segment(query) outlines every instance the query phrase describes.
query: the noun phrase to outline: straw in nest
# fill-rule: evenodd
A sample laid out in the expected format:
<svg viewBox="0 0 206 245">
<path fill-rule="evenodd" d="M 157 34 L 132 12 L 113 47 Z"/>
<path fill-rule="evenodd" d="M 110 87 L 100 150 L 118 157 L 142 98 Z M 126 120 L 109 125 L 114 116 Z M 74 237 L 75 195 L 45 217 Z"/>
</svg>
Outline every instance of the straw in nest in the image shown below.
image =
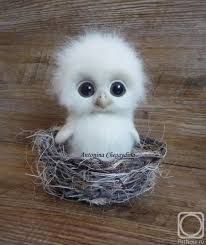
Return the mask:
<svg viewBox="0 0 206 245">
<path fill-rule="evenodd" d="M 36 131 L 32 136 L 34 148 L 37 150 L 38 158 L 35 162 L 34 175 L 36 178 L 36 182 L 42 185 L 45 191 L 52 195 L 57 196 L 63 199 L 73 198 L 79 201 L 85 201 L 91 204 L 102 205 L 117 203 L 123 203 L 135 198 L 152 189 L 156 182 L 156 178 L 159 173 L 159 165 L 166 153 L 166 145 L 149 138 L 145 138 L 141 137 L 141 142 L 139 147 L 135 147 L 132 152 L 134 157 L 125 158 L 112 160 L 107 162 L 97 158 L 84 159 L 71 157 L 71 156 L 68 152 L 67 145 L 59 145 L 55 144 L 55 136 L 57 132 L 55 129 Z"/>
</svg>

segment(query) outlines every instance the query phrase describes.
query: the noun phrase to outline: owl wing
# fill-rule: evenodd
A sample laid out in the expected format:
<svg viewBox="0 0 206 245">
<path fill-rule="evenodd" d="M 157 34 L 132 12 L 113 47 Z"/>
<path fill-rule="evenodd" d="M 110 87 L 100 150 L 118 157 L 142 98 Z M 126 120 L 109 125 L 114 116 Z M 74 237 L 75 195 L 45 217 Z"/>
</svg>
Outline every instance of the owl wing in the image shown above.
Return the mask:
<svg viewBox="0 0 206 245">
<path fill-rule="evenodd" d="M 60 129 L 55 138 L 55 142 L 58 144 L 64 143 L 67 140 L 72 136 L 74 129 L 74 121 L 71 119 L 67 119 L 67 121 L 64 126 Z"/>
<path fill-rule="evenodd" d="M 139 134 L 134 126 L 131 131 L 132 136 L 134 140 L 135 144 L 139 144 L 140 143 L 140 139 Z"/>
</svg>

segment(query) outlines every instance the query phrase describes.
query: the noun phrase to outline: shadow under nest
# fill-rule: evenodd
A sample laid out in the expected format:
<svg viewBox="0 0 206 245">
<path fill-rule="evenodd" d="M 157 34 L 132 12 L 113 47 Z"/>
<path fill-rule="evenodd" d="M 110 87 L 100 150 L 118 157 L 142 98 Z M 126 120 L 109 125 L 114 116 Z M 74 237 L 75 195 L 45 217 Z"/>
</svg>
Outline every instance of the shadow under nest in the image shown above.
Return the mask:
<svg viewBox="0 0 206 245">
<path fill-rule="evenodd" d="M 72 157 L 68 152 L 68 144 L 63 144 L 59 145 L 55 143 L 55 136 L 58 130 L 52 129 L 47 130 L 41 130 L 36 132 L 32 135 L 33 147 L 37 152 L 38 156 L 34 163 L 33 168 L 34 176 L 36 177 L 35 182 L 42 185 L 45 191 L 52 195 L 65 199 L 73 198 L 79 201 L 85 201 L 91 204 L 101 205 L 105 205 L 117 203 L 123 203 L 135 198 L 152 189 L 156 182 L 156 178 L 159 174 L 159 167 L 160 163 L 164 158 L 166 154 L 166 144 L 154 140 L 149 138 L 140 137 L 141 141 L 139 146 L 135 146 L 132 151 L 132 157 L 117 159 L 110 161 L 103 161 L 98 158 L 89 158 L 85 159 Z"/>
</svg>

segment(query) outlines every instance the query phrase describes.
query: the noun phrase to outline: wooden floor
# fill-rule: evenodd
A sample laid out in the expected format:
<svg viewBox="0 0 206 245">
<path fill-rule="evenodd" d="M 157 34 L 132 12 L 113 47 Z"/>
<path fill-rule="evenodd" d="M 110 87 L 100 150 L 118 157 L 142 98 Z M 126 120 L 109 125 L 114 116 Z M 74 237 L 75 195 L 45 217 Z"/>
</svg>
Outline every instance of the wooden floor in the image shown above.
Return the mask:
<svg viewBox="0 0 206 245">
<path fill-rule="evenodd" d="M 141 244 L 178 244 L 177 227 L 177 214 L 183 211 L 201 212 L 206 213 L 206 106 L 206 0 L 178 0 L 170 1 L 144 0 L 138 1 L 108 0 L 92 1 L 80 0 L 76 1 L 66 0 L 31 0 L 27 1 L 7 0 L 0 0 L 0 245 L 19 244 Z M 65 113 L 46 93 L 46 89 L 50 80 L 53 65 L 52 54 L 67 36 L 71 37 L 83 29 L 92 26 L 96 28 L 120 28 L 139 48 L 143 56 L 152 81 L 147 102 L 136 113 L 136 125 L 142 134 L 166 140 L 168 147 L 168 154 L 163 165 L 165 178 L 160 179 L 154 192 L 130 204 L 105 208 L 90 206 L 72 201 L 61 201 L 45 194 L 40 187 L 35 187 L 32 178 L 25 174 L 30 171 L 26 165 L 26 151 L 28 160 L 32 159 L 32 153 L 16 136 L 23 129 L 29 129 L 47 128 L 63 121 Z M 189 220 L 185 227 L 189 230 L 198 229 L 197 220 Z"/>
</svg>

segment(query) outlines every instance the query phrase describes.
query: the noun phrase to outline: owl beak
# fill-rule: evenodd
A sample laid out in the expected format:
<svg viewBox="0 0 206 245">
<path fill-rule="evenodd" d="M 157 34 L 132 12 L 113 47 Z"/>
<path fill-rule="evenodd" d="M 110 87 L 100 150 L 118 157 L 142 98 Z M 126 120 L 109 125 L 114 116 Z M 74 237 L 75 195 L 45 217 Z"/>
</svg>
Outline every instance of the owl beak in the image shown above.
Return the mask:
<svg viewBox="0 0 206 245">
<path fill-rule="evenodd" d="M 110 99 L 104 94 L 102 94 L 96 99 L 95 104 L 96 106 L 102 109 L 104 109 L 112 103 Z"/>
</svg>

